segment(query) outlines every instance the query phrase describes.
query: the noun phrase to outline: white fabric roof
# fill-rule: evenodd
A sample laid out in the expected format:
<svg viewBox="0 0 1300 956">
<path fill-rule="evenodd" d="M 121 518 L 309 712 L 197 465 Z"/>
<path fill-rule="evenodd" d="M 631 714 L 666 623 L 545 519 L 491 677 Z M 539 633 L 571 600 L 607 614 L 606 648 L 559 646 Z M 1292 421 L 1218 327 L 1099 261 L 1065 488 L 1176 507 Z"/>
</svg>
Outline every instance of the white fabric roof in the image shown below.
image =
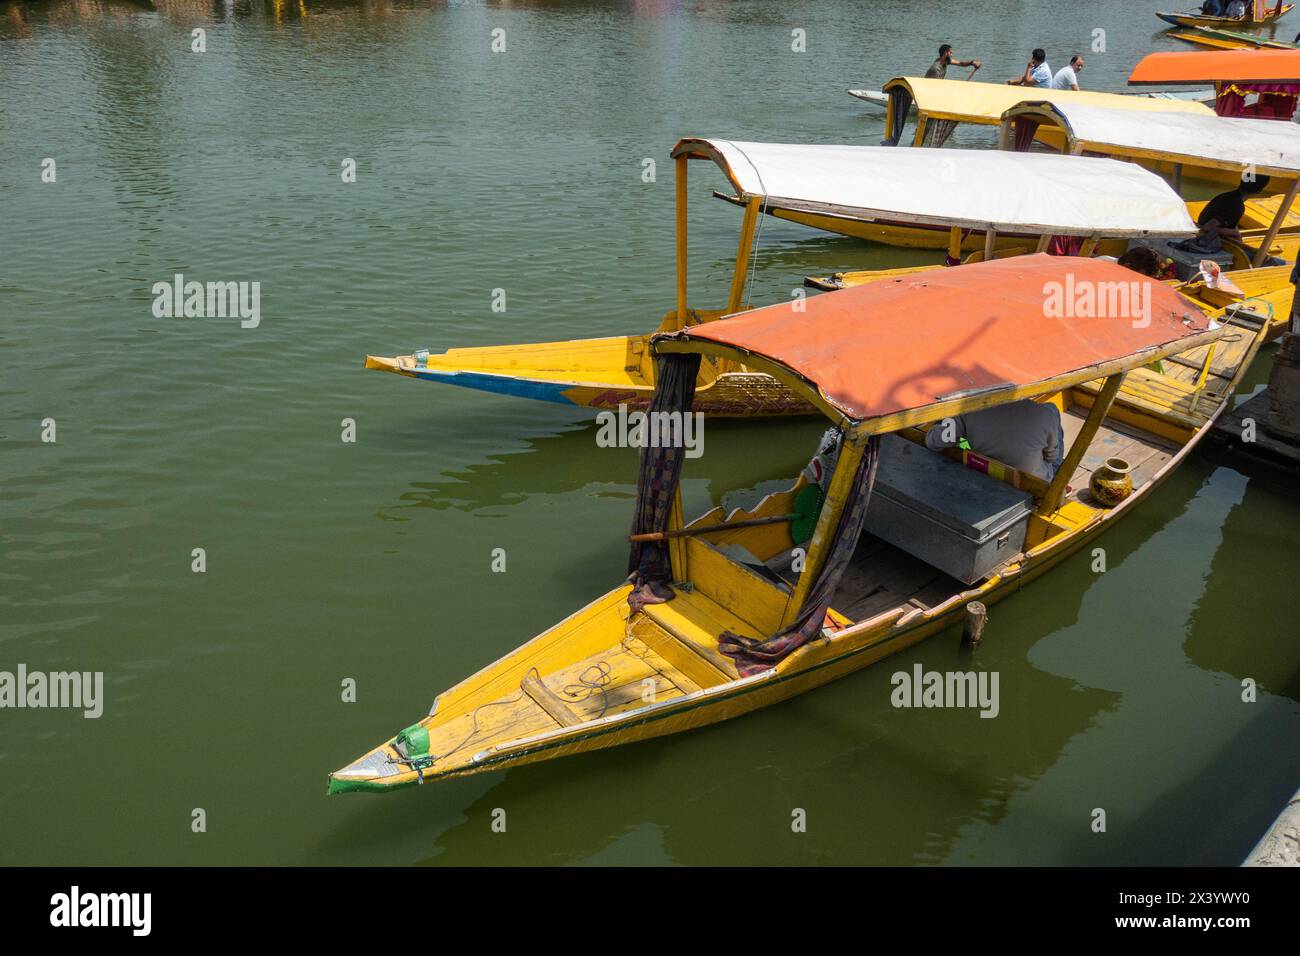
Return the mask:
<svg viewBox="0 0 1300 956">
<path fill-rule="evenodd" d="M 1197 231 L 1182 200 L 1162 179 L 1130 162 L 1053 154 L 930 148 L 771 144 L 721 140 L 685 139 L 672 152 L 711 157 L 726 172 L 735 189 L 744 197 L 762 197 L 772 204 L 868 219 L 890 220 L 1036 234 L 1100 235 L 1108 237 L 1191 235 Z"/>
<path fill-rule="evenodd" d="M 1233 165 L 1241 169 L 1252 165 L 1264 172 L 1300 173 L 1300 126 L 1292 122 L 1167 112 L 1138 114 L 1099 107 L 1057 103 L 1046 104 L 1029 98 L 1021 106 L 1041 106 L 1049 109 L 1065 122 L 1069 134 L 1085 143 L 1111 147 L 1117 150 L 1143 150 L 1188 157 L 1187 162 L 1194 164 L 1198 159 Z"/>
</svg>

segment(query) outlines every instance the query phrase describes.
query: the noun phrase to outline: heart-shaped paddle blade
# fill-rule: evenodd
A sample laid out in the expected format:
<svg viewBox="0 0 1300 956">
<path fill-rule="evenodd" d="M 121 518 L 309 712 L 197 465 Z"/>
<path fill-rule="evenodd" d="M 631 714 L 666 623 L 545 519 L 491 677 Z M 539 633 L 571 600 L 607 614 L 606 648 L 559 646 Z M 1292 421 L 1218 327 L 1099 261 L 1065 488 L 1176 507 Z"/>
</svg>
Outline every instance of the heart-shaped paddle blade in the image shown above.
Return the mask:
<svg viewBox="0 0 1300 956">
<path fill-rule="evenodd" d="M 791 523 L 791 535 L 795 544 L 802 544 L 812 538 L 823 502 L 821 490 L 818 485 L 807 485 L 796 494 L 793 504 L 793 513 L 797 515 Z"/>
</svg>

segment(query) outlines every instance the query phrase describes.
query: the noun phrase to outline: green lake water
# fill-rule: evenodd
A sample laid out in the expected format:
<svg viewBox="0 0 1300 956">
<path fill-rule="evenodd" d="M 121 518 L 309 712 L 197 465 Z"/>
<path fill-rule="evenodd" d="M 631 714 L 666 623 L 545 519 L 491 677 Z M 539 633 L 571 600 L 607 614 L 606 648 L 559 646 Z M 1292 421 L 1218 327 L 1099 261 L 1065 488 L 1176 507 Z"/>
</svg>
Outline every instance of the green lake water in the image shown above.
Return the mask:
<svg viewBox="0 0 1300 956">
<path fill-rule="evenodd" d="M 978 79 L 1007 79 L 1039 44 L 1057 68 L 1077 49 L 1089 56 L 1083 86 L 1117 91 L 1142 53 L 1182 47 L 1159 32 L 1153 4 L 850 2 L 197 3 L 0 2 L 0 669 L 104 671 L 104 716 L 49 710 L 0 710 L 0 863 L 346 864 L 855 863 L 1237 864 L 1300 782 L 1300 629 L 1295 618 L 1300 504 L 1285 481 L 1198 454 L 1102 540 L 1109 570 L 1096 575 L 1084 553 L 992 610 L 987 640 L 971 665 L 951 630 L 879 666 L 750 717 L 647 743 L 380 796 L 325 797 L 325 776 L 425 713 L 435 695 L 613 586 L 623 576 L 636 452 L 597 448 L 595 426 L 583 411 L 364 372 L 363 355 L 648 331 L 673 304 L 672 143 L 685 134 L 790 142 L 879 143 L 884 112 L 844 94 L 928 66 L 940 41 L 986 63 Z M 710 422 L 704 458 L 687 469 L 691 510 L 800 468 L 821 424 Z M 806 274 L 937 260 L 766 221 L 757 257 L 753 302 L 784 300 Z M 711 166 L 692 167 L 691 303 L 716 308 L 725 298 L 740 215 L 708 194 L 726 184 Z M 929 670 L 978 668 L 1000 673 L 1001 713 L 892 709 L 890 675 L 919 663 Z M 153 317 L 151 286 L 180 272 L 193 279 L 261 282 L 261 322 Z M 955 146 L 987 145 L 990 132 L 960 130 Z M 491 573 L 491 549 L 506 548 L 508 572 Z M 356 160 L 357 182 L 340 182 L 342 160 Z M 192 549 L 205 549 L 207 573 L 191 572 Z M 192 29 L 206 30 L 206 53 L 191 52 Z M 56 159 L 57 182 L 41 182 L 43 159 Z M 1107 833 L 1089 827 L 1096 807 L 1107 809 Z M 356 443 L 340 441 L 342 419 L 356 421 Z M 1258 701 L 1241 702 L 1245 678 L 1258 682 Z M 643 159 L 658 161 L 656 182 L 642 182 Z M 207 832 L 191 832 L 193 809 L 205 810 Z M 56 421 L 57 442 L 41 441 L 43 419 Z M 807 832 L 791 832 L 793 810 L 806 811 Z M 791 51 L 793 29 L 806 31 L 806 52 Z"/>
</svg>

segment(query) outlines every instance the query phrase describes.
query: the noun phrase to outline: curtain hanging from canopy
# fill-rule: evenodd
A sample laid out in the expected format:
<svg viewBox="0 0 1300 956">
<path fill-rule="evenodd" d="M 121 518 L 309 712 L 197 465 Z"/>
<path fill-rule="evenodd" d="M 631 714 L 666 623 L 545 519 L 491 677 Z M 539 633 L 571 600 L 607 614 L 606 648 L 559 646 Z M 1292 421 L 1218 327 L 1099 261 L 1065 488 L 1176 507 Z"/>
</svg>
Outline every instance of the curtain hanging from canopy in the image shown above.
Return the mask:
<svg viewBox="0 0 1300 956">
<path fill-rule="evenodd" d="M 900 85 L 893 88 L 889 91 L 890 104 L 892 123 L 888 133 L 888 138 L 881 142 L 881 146 L 897 146 L 901 139 L 906 123 L 912 100 L 910 93 L 906 88 Z"/>
<path fill-rule="evenodd" d="M 1014 121 L 1014 149 L 1019 152 L 1027 152 L 1030 148 L 1039 125 L 1038 120 L 1025 116 L 1019 116 Z"/>
<path fill-rule="evenodd" d="M 924 145 L 934 148 L 941 148 L 958 125 L 956 121 L 948 120 L 932 120 L 928 123 Z"/>
<path fill-rule="evenodd" d="M 767 670 L 799 647 L 816 638 L 820 632 L 833 595 L 854 554 L 863 528 L 877 469 L 879 446 L 879 436 L 871 436 L 868 441 L 848 493 L 847 501 L 827 557 L 814 584 L 808 593 L 797 619 L 783 630 L 762 642 L 726 630 L 719 636 L 719 650 L 735 660 L 740 675 L 744 677 Z"/>
<path fill-rule="evenodd" d="M 690 354 L 669 353 L 656 357 L 656 387 L 644 427 L 647 438 L 641 447 L 637 497 L 631 534 L 666 531 L 686 452 L 682 443 L 648 441 L 649 431 L 662 421 L 664 413 L 691 414 L 701 357 L 698 353 Z M 665 541 L 633 541 L 630 548 L 627 579 L 634 586 L 627 600 L 634 613 L 647 603 L 664 603 L 675 596 L 669 585 L 671 574 L 668 547 Z"/>
</svg>

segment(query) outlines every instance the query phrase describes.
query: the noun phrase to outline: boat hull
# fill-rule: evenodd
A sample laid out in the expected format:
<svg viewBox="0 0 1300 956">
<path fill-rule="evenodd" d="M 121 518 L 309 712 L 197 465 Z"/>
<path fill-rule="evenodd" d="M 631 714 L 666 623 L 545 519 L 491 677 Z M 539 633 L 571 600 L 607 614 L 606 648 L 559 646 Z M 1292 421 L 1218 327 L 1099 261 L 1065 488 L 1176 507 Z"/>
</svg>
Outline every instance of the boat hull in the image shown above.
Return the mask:
<svg viewBox="0 0 1300 956">
<path fill-rule="evenodd" d="M 1170 36 L 1188 43 L 1213 49 L 1297 49 L 1296 44 L 1230 31 L 1201 27 L 1192 29 L 1170 32 Z"/>
<path fill-rule="evenodd" d="M 1050 540 L 1030 553 L 1023 562 L 979 586 L 952 597 L 934 614 L 891 612 L 851 627 L 834 637 L 810 643 L 768 671 L 641 710 L 569 730 L 543 734 L 502 751 L 476 754 L 474 759 L 457 761 L 448 767 L 393 773 L 381 779 L 348 778 L 347 768 L 329 777 L 330 794 L 357 791 L 386 792 L 444 779 L 509 768 L 646 740 L 732 719 L 804 694 L 895 655 L 960 622 L 968 601 L 996 604 L 1088 545 L 1157 486 L 1209 428 L 1208 422 L 1163 470 L 1137 494 L 1110 511 L 1100 513 L 1085 529 Z M 604 596 L 590 607 L 625 607 L 626 585 Z M 352 765 L 390 749 L 388 744 Z"/>
</svg>

